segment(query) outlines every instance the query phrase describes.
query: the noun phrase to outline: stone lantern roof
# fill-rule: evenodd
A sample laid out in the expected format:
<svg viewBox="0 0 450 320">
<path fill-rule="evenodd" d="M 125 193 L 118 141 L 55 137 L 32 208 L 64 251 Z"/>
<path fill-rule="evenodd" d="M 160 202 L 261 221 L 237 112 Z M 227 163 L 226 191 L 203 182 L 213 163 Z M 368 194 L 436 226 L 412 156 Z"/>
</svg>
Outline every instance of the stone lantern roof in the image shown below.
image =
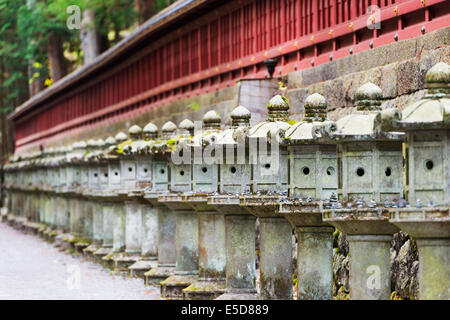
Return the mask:
<svg viewBox="0 0 450 320">
<path fill-rule="evenodd" d="M 143 136 L 143 131 L 141 127 L 137 125 L 134 125 L 130 127 L 128 131 L 130 139 L 120 145 L 122 151 L 122 155 L 126 155 L 128 156 L 137 154 L 141 150 L 144 143 Z"/>
<path fill-rule="evenodd" d="M 174 138 L 176 134 L 177 126 L 172 122 L 168 120 L 161 128 L 161 139 L 156 139 L 153 141 L 146 143 L 144 147 L 146 153 L 153 153 L 154 155 L 159 154 L 163 154 L 169 150 L 168 141 L 170 142 Z"/>
<path fill-rule="evenodd" d="M 193 135 L 194 129 L 194 124 L 191 120 L 187 119 L 183 119 L 179 124 L 178 128 L 180 129 L 180 133 L 183 135 Z"/>
<path fill-rule="evenodd" d="M 164 144 L 166 148 L 165 151 L 171 152 L 175 150 L 182 149 L 185 147 L 190 146 L 192 142 L 192 138 L 194 133 L 194 123 L 188 119 L 183 119 L 179 124 L 178 128 L 178 132 L 173 134 L 170 139 L 167 140 Z"/>
<path fill-rule="evenodd" d="M 239 106 L 232 110 L 231 115 L 230 113 L 231 121 L 231 126 L 234 128 L 241 126 L 244 126 L 249 127 L 249 126 L 251 115 L 250 111 L 248 109 L 241 105 L 239 105 Z"/>
<path fill-rule="evenodd" d="M 72 152 L 68 154 L 66 158 L 68 163 L 73 163 L 81 160 L 85 151 L 87 147 L 87 145 L 85 141 L 76 141 L 78 142 L 74 142 L 71 146 L 72 148 Z"/>
<path fill-rule="evenodd" d="M 107 137 L 109 138 L 106 138 L 105 142 L 105 146 L 111 146 L 116 144 L 117 142 L 115 138 L 111 136 Z"/>
<path fill-rule="evenodd" d="M 219 145 L 236 145 L 240 142 L 245 142 L 249 132 L 250 126 L 250 122 L 251 114 L 249 110 L 240 104 L 239 106 L 233 109 L 230 115 L 231 119 L 231 127 L 223 131 L 218 135 L 216 143 Z"/>
<path fill-rule="evenodd" d="M 270 99 L 267 105 L 268 112 L 268 116 L 267 120 L 270 121 L 287 121 L 289 116 L 289 111 L 290 107 L 288 101 L 285 97 L 280 95 L 276 95 Z"/>
<path fill-rule="evenodd" d="M 204 129 L 218 129 L 220 128 L 221 118 L 217 111 L 213 110 L 210 110 L 203 116 L 202 121 Z"/>
<path fill-rule="evenodd" d="M 142 133 L 143 131 L 141 127 L 137 125 L 134 125 L 130 127 L 128 131 L 130 138 L 130 139 L 135 140 L 141 139 L 142 137 Z"/>
<path fill-rule="evenodd" d="M 148 141 L 157 139 L 158 135 L 158 127 L 154 124 L 150 122 L 145 126 L 143 130 L 144 140 Z"/>
<path fill-rule="evenodd" d="M 88 141 L 88 151 L 85 155 L 85 159 L 88 161 L 97 161 L 104 157 L 102 157 L 103 151 L 104 146 L 105 148 L 105 143 L 103 139 L 93 140 L 92 139 Z"/>
<path fill-rule="evenodd" d="M 383 94 L 381 88 L 380 88 L 371 82 L 368 82 L 359 87 L 355 94 L 356 106 L 359 111 L 367 110 L 371 111 L 376 110 L 381 110 L 381 105 L 383 98 Z"/>
<path fill-rule="evenodd" d="M 313 93 L 306 98 L 304 106 L 305 111 L 303 119 L 304 122 L 325 121 L 327 118 L 327 103 L 325 98 L 321 94 L 317 93 Z"/>
<path fill-rule="evenodd" d="M 115 139 L 117 143 L 121 143 L 126 141 L 128 139 L 127 135 L 123 132 L 120 132 L 116 134 Z"/>
<path fill-rule="evenodd" d="M 321 94 L 315 93 L 306 98 L 305 103 L 305 112 L 303 120 L 294 124 L 286 131 L 285 138 L 287 143 L 291 144 L 302 143 L 300 144 L 313 143 L 329 143 L 333 142 L 333 134 L 337 129 L 336 123 L 327 119 L 327 103 L 325 98 Z"/>
<path fill-rule="evenodd" d="M 390 132 L 391 123 L 402 118 L 400 111 L 395 108 L 381 110 L 382 94 L 381 89 L 374 84 L 369 82 L 360 87 L 355 94 L 356 105 L 357 111 L 340 119 L 336 122 L 337 128 L 335 136 L 338 140 L 345 141 L 375 141 L 400 140 L 404 140 L 404 134 L 399 132 Z"/>
<path fill-rule="evenodd" d="M 104 147 L 105 145 L 105 141 L 102 139 L 98 139 L 96 142 L 97 148 L 100 149 Z"/>
<path fill-rule="evenodd" d="M 132 142 L 132 145 L 136 145 L 136 149 L 132 151 L 134 152 L 132 153 L 144 154 L 148 153 L 151 145 L 158 141 L 158 127 L 154 124 L 150 122 L 144 127 L 143 132 L 143 141 L 142 141 L 138 143 Z"/>
<path fill-rule="evenodd" d="M 163 139 L 167 139 L 174 134 L 174 133 L 177 129 L 177 127 L 173 122 L 169 121 L 162 126 L 162 137 Z"/>
<path fill-rule="evenodd" d="M 214 110 L 210 110 L 203 116 L 202 120 L 203 124 L 203 128 L 194 135 L 192 139 L 192 147 L 203 147 L 213 143 L 217 140 L 217 136 L 220 129 L 221 118 L 219 114 Z"/>
<path fill-rule="evenodd" d="M 277 95 L 271 98 L 267 106 L 268 112 L 268 117 L 266 121 L 258 123 L 250 129 L 249 134 L 249 138 L 268 138 L 272 134 L 277 134 L 283 136 L 285 132 L 291 125 L 288 120 L 290 106 L 286 98 L 280 95 Z"/>
<path fill-rule="evenodd" d="M 428 71 L 425 77 L 426 86 L 428 90 L 427 94 L 420 100 L 411 104 L 403 110 L 401 119 L 393 123 L 393 127 L 401 131 L 439 129 L 450 129 L 450 66 L 444 62 L 439 62 Z"/>
</svg>

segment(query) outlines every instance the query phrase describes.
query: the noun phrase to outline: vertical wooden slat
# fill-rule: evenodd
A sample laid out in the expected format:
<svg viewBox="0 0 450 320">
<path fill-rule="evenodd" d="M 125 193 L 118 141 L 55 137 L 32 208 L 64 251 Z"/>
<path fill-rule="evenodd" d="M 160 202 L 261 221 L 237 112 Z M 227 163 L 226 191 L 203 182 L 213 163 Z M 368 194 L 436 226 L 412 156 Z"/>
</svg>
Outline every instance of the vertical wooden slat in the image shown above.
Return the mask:
<svg viewBox="0 0 450 320">
<path fill-rule="evenodd" d="M 207 46 L 208 52 L 207 59 L 208 59 L 206 68 L 211 68 L 211 56 L 212 52 L 211 47 L 211 23 L 208 23 L 207 28 Z"/>
<path fill-rule="evenodd" d="M 221 27 L 221 22 L 222 18 L 220 15 L 218 18 L 217 28 L 218 32 L 218 45 L 217 43 L 218 51 L 218 63 L 219 65 L 222 61 L 222 56 L 220 47 L 222 42 L 221 35 L 222 32 Z"/>
<path fill-rule="evenodd" d="M 253 54 L 257 51 L 258 43 L 257 15 L 257 9 L 258 1 L 254 1 L 251 5 L 251 13 L 253 17 L 252 25 L 253 39 L 252 38 L 253 43 L 253 47 L 249 54 Z"/>
</svg>

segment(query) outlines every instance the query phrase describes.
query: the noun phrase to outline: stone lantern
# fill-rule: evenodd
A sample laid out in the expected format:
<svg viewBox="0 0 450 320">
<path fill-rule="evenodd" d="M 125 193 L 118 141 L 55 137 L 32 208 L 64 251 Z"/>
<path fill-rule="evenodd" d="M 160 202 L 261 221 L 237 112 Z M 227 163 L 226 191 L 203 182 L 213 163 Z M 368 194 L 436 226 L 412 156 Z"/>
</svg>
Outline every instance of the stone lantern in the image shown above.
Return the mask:
<svg viewBox="0 0 450 320">
<path fill-rule="evenodd" d="M 153 170 L 152 187 L 146 189 L 144 198 L 148 201 L 157 215 L 157 233 L 158 255 L 157 266 L 152 267 L 145 275 L 145 283 L 159 285 L 160 282 L 174 274 L 176 258 L 175 251 L 175 216 L 174 212 L 158 201 L 159 195 L 169 194 L 169 157 L 172 147 L 180 136 L 176 132 L 177 126 L 169 121 L 163 125 L 161 137 L 156 141 L 148 142 L 145 147 L 146 153 L 152 157 Z M 191 127 L 193 130 L 193 122 L 181 124 L 182 128 Z"/>
<path fill-rule="evenodd" d="M 294 226 L 298 238 L 297 267 L 298 282 L 297 295 L 298 299 L 305 300 L 328 300 L 332 299 L 333 274 L 332 270 L 333 250 L 333 236 L 334 228 L 322 221 L 322 200 L 337 196 L 338 182 L 338 173 L 336 145 L 333 139 L 333 133 L 336 129 L 336 124 L 327 119 L 327 104 L 325 98 L 316 92 L 305 99 L 305 113 L 302 121 L 295 123 L 286 131 L 285 138 L 288 145 L 289 159 L 289 197 L 291 201 L 281 202 L 280 207 L 280 214 Z"/>
<path fill-rule="evenodd" d="M 252 194 L 241 196 L 240 204 L 252 214 L 258 217 L 260 228 L 260 278 L 261 288 L 260 295 L 261 299 L 292 299 L 292 278 L 293 274 L 292 261 L 292 228 L 288 221 L 278 214 L 279 204 L 287 196 L 288 180 L 288 161 L 287 150 L 282 141 L 285 132 L 291 125 L 288 119 L 289 111 L 289 105 L 287 99 L 280 95 L 276 95 L 268 102 L 268 117 L 266 121 L 257 124 L 249 130 L 249 154 L 252 165 Z"/>
<path fill-rule="evenodd" d="M 22 157 L 22 161 L 20 167 L 20 171 L 23 178 L 21 185 L 21 189 L 22 199 L 20 214 L 21 214 L 20 218 L 16 222 L 16 227 L 21 230 L 25 230 L 27 222 L 29 219 L 29 206 L 30 184 L 29 177 L 30 159 L 29 161 L 30 155 L 25 153 Z"/>
<path fill-rule="evenodd" d="M 226 292 L 216 299 L 222 300 L 257 299 L 255 282 L 256 278 L 255 243 L 255 237 L 256 217 L 240 206 L 240 194 L 249 193 L 251 182 L 251 165 L 249 161 L 247 140 L 250 127 L 251 113 L 244 106 L 238 106 L 231 113 L 231 128 L 227 129 L 220 133 L 215 143 L 217 147 L 222 149 L 224 160 L 220 165 L 219 194 L 210 196 L 207 203 L 213 206 L 225 216 L 226 251 Z"/>
<path fill-rule="evenodd" d="M 15 216 L 13 218 L 12 225 L 17 229 L 22 229 L 27 219 L 26 203 L 27 195 L 27 184 L 26 169 L 28 162 L 26 153 L 20 156 L 20 160 L 17 165 L 18 171 L 18 182 L 16 190 L 17 190 L 17 207 Z"/>
<path fill-rule="evenodd" d="M 129 143 L 128 136 L 122 132 L 116 134 L 115 138 L 116 145 L 109 147 L 108 156 L 108 186 L 107 190 L 104 190 L 104 197 L 107 201 L 103 209 L 104 214 L 104 218 L 108 219 L 112 218 L 113 223 L 112 248 L 111 252 L 102 258 L 102 265 L 106 266 L 113 270 L 115 269 L 115 262 L 116 258 L 120 258 L 123 254 L 125 247 L 126 218 L 124 200 L 128 197 L 126 193 L 122 191 L 122 174 L 121 157 L 123 153 L 122 147 Z"/>
<path fill-rule="evenodd" d="M 69 229 L 70 233 L 66 234 L 62 239 L 63 244 L 68 250 L 72 250 L 72 244 L 77 240 L 74 238 L 81 236 L 82 232 L 82 226 L 81 213 L 78 207 L 78 202 L 81 201 L 76 189 L 80 188 L 81 180 L 81 174 L 79 164 L 86 149 L 86 143 L 83 141 L 73 142 L 71 146 L 72 151 L 66 155 L 67 168 L 66 169 L 66 191 L 65 193 L 68 198 L 68 205 L 70 213 L 70 225 Z"/>
<path fill-rule="evenodd" d="M 143 130 L 143 141 L 132 151 L 133 155 L 137 162 L 137 187 L 128 193 L 128 198 L 133 200 L 133 202 L 127 201 L 127 210 L 139 211 L 141 215 L 141 259 L 129 267 L 130 275 L 136 277 L 144 278 L 146 272 L 152 268 L 157 266 L 158 242 L 158 221 L 157 210 L 150 205 L 144 198 L 144 190 L 152 187 L 153 171 L 153 165 L 152 160 L 147 151 L 147 147 L 155 142 L 158 137 L 158 127 L 152 123 L 148 123 Z M 161 129 L 166 130 L 167 125 Z"/>
<path fill-rule="evenodd" d="M 25 168 L 25 173 L 27 178 L 26 187 L 27 195 L 25 199 L 26 201 L 25 206 L 26 220 L 23 226 L 25 233 L 36 233 L 39 227 L 39 214 L 38 210 L 39 198 L 39 181 L 37 176 L 39 159 L 40 153 L 35 153 L 27 155 L 27 164 Z"/>
<path fill-rule="evenodd" d="M 139 180 L 145 176 L 146 181 L 151 179 L 151 167 L 149 163 L 145 164 L 142 158 L 137 154 L 144 142 L 143 137 L 143 131 L 141 127 L 134 125 L 128 129 L 129 139 L 120 145 L 121 183 L 121 189 L 117 190 L 117 194 L 124 199 L 125 205 L 125 252 L 114 256 L 116 272 L 129 274 L 129 267 L 141 259 L 142 239 L 142 200 L 141 190 L 137 191 L 139 187 Z"/>
<path fill-rule="evenodd" d="M 422 99 L 410 105 L 402 111 L 402 119 L 393 122 L 393 129 L 406 132 L 406 164 L 407 180 L 406 193 L 410 206 L 402 200 L 396 208 L 391 208 L 389 221 L 410 235 L 417 243 L 419 258 L 419 271 L 418 275 L 419 291 L 419 298 L 425 300 L 450 300 L 450 294 L 450 186 L 450 65 L 440 62 L 433 66 L 426 74 L 425 79 L 428 92 Z"/>
<path fill-rule="evenodd" d="M 8 215 L 8 225 L 12 225 L 16 216 L 17 216 L 19 207 L 18 208 L 19 190 L 19 172 L 18 174 L 19 166 L 19 160 L 17 156 L 13 156 L 11 160 L 10 169 L 10 184 L 9 184 L 11 200 L 11 209 Z"/>
<path fill-rule="evenodd" d="M 18 196 L 17 187 L 18 181 L 18 160 L 16 154 L 13 158 L 12 156 L 10 161 L 11 161 L 9 165 L 10 177 L 10 182 L 9 186 L 11 201 L 10 199 L 11 205 L 11 209 L 8 214 L 7 219 L 8 224 L 11 226 L 13 225 L 15 217 L 16 217 L 17 209 L 16 204 Z"/>
<path fill-rule="evenodd" d="M 39 182 L 38 184 L 39 198 L 38 211 L 39 209 L 39 228 L 35 232 L 39 235 L 40 230 L 42 230 L 44 226 L 45 216 L 45 196 L 47 185 L 47 171 L 45 166 L 46 154 L 44 150 L 37 161 L 37 178 Z"/>
<path fill-rule="evenodd" d="M 183 298 L 196 300 L 201 299 L 213 299 L 225 292 L 225 270 L 226 266 L 225 225 L 225 220 L 223 214 L 216 210 L 214 206 L 208 204 L 208 196 L 218 192 L 219 159 L 220 155 L 214 145 L 220 133 L 221 117 L 216 111 L 212 110 L 206 113 L 202 119 L 203 126 L 201 130 L 197 131 L 193 137 L 191 146 L 194 157 L 192 181 L 193 185 L 192 193 L 186 193 L 183 198 L 198 213 L 198 229 L 199 237 L 198 241 L 199 255 L 199 265 L 198 267 L 199 279 L 183 290 Z"/>
<path fill-rule="evenodd" d="M 58 235 L 59 239 L 68 232 L 70 225 L 70 214 L 68 205 L 67 200 L 67 167 L 66 156 L 70 151 L 70 147 L 60 147 L 58 157 L 58 164 L 57 170 L 59 170 L 59 181 L 57 189 L 57 197 L 56 201 L 57 217 Z"/>
<path fill-rule="evenodd" d="M 89 175 L 90 187 L 86 195 L 86 196 L 91 202 L 93 243 L 83 250 L 83 253 L 89 258 L 93 259 L 96 251 L 101 248 L 103 241 L 103 190 L 108 184 L 108 165 L 104 156 L 105 142 L 102 138 L 96 141 L 96 147 L 89 157 L 90 164 Z"/>
<path fill-rule="evenodd" d="M 81 236 L 77 237 L 74 245 L 75 253 L 82 254 L 84 249 L 91 245 L 93 241 L 93 201 L 91 197 L 91 190 L 99 190 L 99 174 L 97 164 L 95 160 L 95 156 L 98 150 L 97 141 L 93 139 L 91 139 L 86 142 L 86 152 L 84 153 L 80 162 L 80 168 L 81 180 L 80 187 L 76 190 L 77 194 L 80 198 L 79 206 L 77 209 L 81 217 L 82 225 L 81 230 L 82 228 Z"/>
<path fill-rule="evenodd" d="M 4 174 L 4 180 L 2 188 L 3 186 L 5 196 L 4 197 L 3 206 L 1 212 L 1 222 L 7 222 L 8 220 L 8 215 L 10 215 L 12 211 L 12 190 L 11 192 L 13 177 L 13 166 L 11 162 L 12 157 L 11 156 L 8 158 L 8 162 L 4 164 L 3 168 Z"/>
<path fill-rule="evenodd" d="M 18 163 L 19 159 L 15 154 L 10 160 L 9 168 L 9 172 L 8 176 L 10 177 L 10 181 L 8 185 L 10 193 L 9 192 L 10 198 L 10 209 L 7 217 L 7 221 L 9 225 L 13 225 L 15 217 L 16 217 L 18 208 L 17 204 L 19 196 L 18 187 Z"/>
<path fill-rule="evenodd" d="M 192 186 L 191 182 L 192 172 L 192 160 L 190 152 L 191 148 L 193 129 L 188 121 L 183 121 L 179 126 L 181 135 L 175 143 L 171 143 L 170 154 L 168 154 L 169 168 L 169 193 L 158 196 L 158 201 L 166 206 L 175 213 L 175 242 L 176 258 L 174 275 L 161 282 L 161 296 L 164 298 L 182 298 L 182 290 L 190 285 L 197 279 L 198 269 L 198 220 L 196 212 L 189 204 L 184 201 L 184 193 L 188 193 L 192 192 Z"/>
<path fill-rule="evenodd" d="M 110 135 L 105 141 L 104 148 L 100 156 L 100 162 L 101 166 L 100 169 L 101 173 L 100 182 L 101 188 L 95 195 L 99 202 L 100 206 L 102 221 L 102 229 L 103 237 L 101 245 L 98 249 L 93 252 L 94 261 L 100 264 L 104 265 L 103 257 L 104 257 L 112 253 L 113 241 L 114 215 L 113 206 L 114 206 L 113 202 L 116 198 L 110 189 L 110 181 L 115 179 L 116 174 L 118 175 L 119 168 L 116 172 L 111 172 L 111 164 L 115 161 L 115 157 L 110 155 L 110 151 L 117 143 L 116 139 Z M 113 179 L 111 175 L 115 177 Z"/>
<path fill-rule="evenodd" d="M 58 221 L 58 211 L 57 207 L 58 189 L 60 181 L 60 176 L 59 163 L 60 157 L 58 156 L 59 150 L 50 147 L 49 154 L 50 156 L 48 162 L 48 172 L 50 179 L 49 184 L 49 188 L 48 193 L 49 195 L 47 211 L 47 221 L 48 227 L 43 233 L 45 239 L 51 242 L 53 241 L 53 239 L 57 234 L 56 230 Z"/>
<path fill-rule="evenodd" d="M 70 223 L 71 219 L 70 200 L 73 190 L 71 187 L 72 181 L 72 172 L 70 164 L 68 160 L 72 152 L 72 147 L 65 147 L 60 150 L 64 153 L 60 157 L 59 161 L 60 181 L 59 185 L 58 190 L 59 195 L 57 205 L 59 234 L 55 238 L 55 245 L 58 247 L 66 247 L 66 240 L 70 234 Z"/>
<path fill-rule="evenodd" d="M 351 260 L 350 265 L 350 293 L 351 299 L 390 299 L 390 244 L 394 233 L 398 232 L 398 228 L 388 222 L 388 210 L 403 194 L 402 181 L 402 143 L 405 134 L 386 130 L 387 125 L 401 116 L 397 109 L 389 109 L 381 110 L 382 92 L 380 88 L 369 82 L 360 87 L 355 94 L 356 105 L 357 111 L 336 121 L 337 129 L 334 134 L 338 142 L 339 159 L 341 166 L 339 202 L 331 201 L 323 211 L 323 221 L 334 226 L 347 235 Z"/>
<path fill-rule="evenodd" d="M 83 185 L 83 174 L 85 170 L 85 161 L 84 156 L 87 150 L 87 143 L 84 141 L 75 142 L 72 146 L 73 151 L 68 160 L 72 169 L 72 182 L 69 187 L 72 191 L 72 197 L 70 201 L 70 232 L 71 236 L 65 237 L 71 253 L 76 253 L 75 243 L 82 242 L 84 231 L 84 206 L 85 200 L 82 193 L 87 184 L 87 180 Z"/>
<path fill-rule="evenodd" d="M 50 176 L 49 161 L 50 155 L 48 150 L 44 150 L 40 164 L 41 177 L 43 182 L 41 187 L 40 206 L 40 219 L 41 225 L 38 231 L 38 235 L 43 238 L 44 236 L 44 232 L 47 228 L 49 221 L 50 184 Z M 18 178 L 15 174 L 15 180 Z M 13 197 L 12 201 L 16 199 Z"/>
</svg>

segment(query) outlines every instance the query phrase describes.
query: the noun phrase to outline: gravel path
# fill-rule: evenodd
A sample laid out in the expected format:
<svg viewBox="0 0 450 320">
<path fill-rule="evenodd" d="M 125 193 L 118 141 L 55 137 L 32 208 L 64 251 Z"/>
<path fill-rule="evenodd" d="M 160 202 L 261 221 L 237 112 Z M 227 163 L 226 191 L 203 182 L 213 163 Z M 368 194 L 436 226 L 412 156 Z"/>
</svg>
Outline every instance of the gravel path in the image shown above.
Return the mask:
<svg viewBox="0 0 450 320">
<path fill-rule="evenodd" d="M 0 299 L 46 299 L 69 300 L 88 299 L 86 300 L 101 299 L 115 300 L 122 299 L 131 300 L 138 299 L 147 300 L 160 298 L 160 289 L 152 286 L 145 286 L 143 279 L 129 279 L 119 276 L 111 276 L 108 270 L 104 270 L 97 264 L 78 258 L 73 258 L 70 254 L 61 252 L 50 244 L 33 235 L 26 235 L 0 222 Z"/>
</svg>

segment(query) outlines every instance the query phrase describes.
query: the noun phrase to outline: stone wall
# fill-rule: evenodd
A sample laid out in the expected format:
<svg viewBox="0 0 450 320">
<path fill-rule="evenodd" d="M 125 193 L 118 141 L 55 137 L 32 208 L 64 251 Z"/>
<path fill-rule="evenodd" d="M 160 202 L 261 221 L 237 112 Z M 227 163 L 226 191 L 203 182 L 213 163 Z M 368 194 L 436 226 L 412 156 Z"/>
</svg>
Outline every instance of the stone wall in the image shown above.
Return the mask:
<svg viewBox="0 0 450 320">
<path fill-rule="evenodd" d="M 383 107 L 397 106 L 400 110 L 412 101 L 420 99 L 424 94 L 424 75 L 437 62 L 450 62 L 450 26 L 416 38 L 393 43 L 356 54 L 312 68 L 291 73 L 282 79 L 288 86 L 286 94 L 291 104 L 292 120 L 300 120 L 304 110 L 303 105 L 305 100 L 308 95 L 316 92 L 321 94 L 327 99 L 330 119 L 336 120 L 354 111 L 353 104 L 353 96 L 357 89 L 366 82 L 371 81 L 382 89 L 385 99 Z"/>
<path fill-rule="evenodd" d="M 239 104 L 246 106 L 252 113 L 252 124 L 266 118 L 266 104 L 271 96 L 278 91 L 278 80 L 283 81 L 288 88 L 284 93 L 291 103 L 291 119 L 298 120 L 302 118 L 304 101 L 309 94 L 317 92 L 325 96 L 328 102 L 330 120 L 336 120 L 354 111 L 353 104 L 353 96 L 358 87 L 370 80 L 382 89 L 386 100 L 383 107 L 396 106 L 401 109 L 413 100 L 420 99 L 424 94 L 424 75 L 432 65 L 440 61 L 450 63 L 450 26 L 416 38 L 393 43 L 351 55 L 319 66 L 290 73 L 280 79 L 268 80 L 246 80 L 238 81 L 237 85 L 201 95 L 175 101 L 166 105 L 154 108 L 148 112 L 124 118 L 116 122 L 107 122 L 103 125 L 92 128 L 87 128 L 75 134 L 58 136 L 45 142 L 46 146 L 66 145 L 75 141 L 93 138 L 105 138 L 120 131 L 125 131 L 133 124 L 144 126 L 150 121 L 159 126 L 170 120 L 177 124 L 184 119 L 199 120 L 210 109 L 216 110 L 222 115 L 224 125 L 230 124 L 229 113 Z M 40 146 L 36 145 L 31 148 L 36 149 Z"/>
<path fill-rule="evenodd" d="M 391 299 L 415 300 L 418 299 L 418 278 L 419 260 L 416 243 L 405 233 L 401 231 L 394 235 L 391 244 Z M 336 230 L 334 234 L 333 253 L 333 295 L 335 299 L 342 300 L 349 299 L 349 267 L 351 260 L 349 253 L 349 246 L 345 235 Z"/>
<path fill-rule="evenodd" d="M 274 95 L 278 88 L 278 80 L 273 80 L 256 79 L 254 80 L 244 80 L 238 81 L 237 85 L 201 95 L 179 100 L 160 107 L 154 108 L 148 112 L 128 117 L 115 122 L 108 123 L 92 128 L 83 128 L 80 133 L 58 136 L 45 143 L 46 146 L 62 146 L 70 144 L 75 141 L 102 138 L 104 139 L 109 136 L 114 136 L 120 131 L 127 132 L 128 128 L 135 124 L 144 127 L 147 123 L 152 122 L 160 128 L 164 123 L 170 120 L 177 125 L 183 120 L 187 118 L 193 121 L 200 121 L 205 113 L 212 109 L 218 111 L 222 118 L 222 122 L 225 126 L 231 124 L 230 113 L 237 105 L 241 104 L 245 106 L 252 112 L 251 126 L 266 118 L 266 105 L 270 98 Z M 32 147 L 37 149 L 37 146 Z"/>
</svg>

